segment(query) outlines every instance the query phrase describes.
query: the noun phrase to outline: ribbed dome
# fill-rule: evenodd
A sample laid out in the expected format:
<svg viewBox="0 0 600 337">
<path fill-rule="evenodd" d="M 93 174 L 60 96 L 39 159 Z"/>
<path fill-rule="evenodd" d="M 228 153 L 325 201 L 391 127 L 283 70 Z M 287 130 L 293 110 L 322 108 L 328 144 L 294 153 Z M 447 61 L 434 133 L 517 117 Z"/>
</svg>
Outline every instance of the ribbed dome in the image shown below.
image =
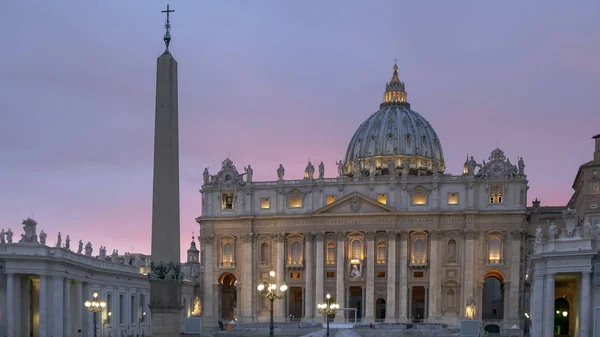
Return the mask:
<svg viewBox="0 0 600 337">
<path fill-rule="evenodd" d="M 380 109 L 361 124 L 349 143 L 345 158 L 345 171 L 347 175 L 372 175 L 389 174 L 389 166 L 394 166 L 395 174 L 431 174 L 435 172 L 443 172 L 445 167 L 442 146 L 435 131 L 428 121 L 416 112 L 411 110 L 406 100 L 405 84 L 398 79 L 397 66 L 394 66 L 394 74 L 391 81 L 386 85 L 386 91 Z M 408 171 L 403 167 L 408 164 Z M 370 169 L 372 165 L 376 165 L 374 169 Z M 437 170 L 432 169 L 437 164 Z"/>
</svg>

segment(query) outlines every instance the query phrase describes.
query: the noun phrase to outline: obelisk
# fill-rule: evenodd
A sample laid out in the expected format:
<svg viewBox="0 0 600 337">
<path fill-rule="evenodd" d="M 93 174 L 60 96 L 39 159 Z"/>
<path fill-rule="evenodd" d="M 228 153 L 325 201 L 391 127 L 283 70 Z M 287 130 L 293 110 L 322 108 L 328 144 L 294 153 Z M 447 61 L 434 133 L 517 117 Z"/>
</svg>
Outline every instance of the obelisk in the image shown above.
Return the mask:
<svg viewBox="0 0 600 337">
<path fill-rule="evenodd" d="M 166 47 L 164 52 L 157 59 L 154 153 L 152 220 L 151 269 L 149 276 L 150 284 L 150 304 L 152 337 L 179 337 L 181 333 L 181 290 L 182 276 L 180 272 L 180 212 L 179 189 L 178 107 L 177 63 L 169 50 L 170 36 L 170 27 L 169 15 L 172 11 L 167 4 L 167 10 L 161 12 L 167 14 L 164 39 Z"/>
</svg>

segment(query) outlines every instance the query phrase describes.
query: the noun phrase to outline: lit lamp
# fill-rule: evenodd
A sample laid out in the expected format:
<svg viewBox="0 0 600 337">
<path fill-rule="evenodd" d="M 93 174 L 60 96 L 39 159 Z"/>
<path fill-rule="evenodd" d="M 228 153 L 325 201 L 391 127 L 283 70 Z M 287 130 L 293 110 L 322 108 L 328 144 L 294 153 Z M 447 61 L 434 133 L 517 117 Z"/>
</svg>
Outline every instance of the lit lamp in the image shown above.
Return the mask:
<svg viewBox="0 0 600 337">
<path fill-rule="evenodd" d="M 329 323 L 329 315 L 335 315 L 337 311 L 339 308 L 339 304 L 335 303 L 335 300 L 331 298 L 331 294 L 327 294 L 326 297 L 325 301 L 326 302 L 317 304 L 318 309 L 321 314 L 325 315 L 326 319 L 326 327 L 327 325 L 326 336 L 328 337 L 330 336 Z"/>
<path fill-rule="evenodd" d="M 97 313 L 102 311 L 106 306 L 106 302 L 102 301 L 98 301 L 98 293 L 94 291 L 92 301 L 85 301 L 84 305 L 87 310 L 92 313 L 93 317 L 94 333 L 94 337 L 97 337 Z"/>
<path fill-rule="evenodd" d="M 283 284 L 279 287 L 281 294 L 279 296 L 276 292 L 278 287 L 277 286 L 275 278 L 275 274 L 274 270 L 269 272 L 270 279 L 269 283 L 262 283 L 257 286 L 257 290 L 267 299 L 270 301 L 270 315 L 269 336 L 274 336 L 273 308 L 274 300 L 283 298 L 283 293 L 288 289 L 287 285 Z"/>
<path fill-rule="evenodd" d="M 563 317 L 567 317 L 568 316 L 568 312 L 567 311 L 563 311 L 562 314 Z"/>
</svg>

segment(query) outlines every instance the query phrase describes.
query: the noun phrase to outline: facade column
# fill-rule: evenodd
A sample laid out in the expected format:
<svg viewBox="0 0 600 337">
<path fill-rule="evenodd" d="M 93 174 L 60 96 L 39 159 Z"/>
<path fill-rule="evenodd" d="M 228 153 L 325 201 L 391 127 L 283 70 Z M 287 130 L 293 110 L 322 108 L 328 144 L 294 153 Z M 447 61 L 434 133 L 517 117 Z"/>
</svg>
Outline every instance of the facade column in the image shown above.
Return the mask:
<svg viewBox="0 0 600 337">
<path fill-rule="evenodd" d="M 17 327 L 21 325 L 16 323 L 19 322 L 20 324 L 20 317 L 19 312 L 16 308 L 15 303 L 15 299 L 18 297 L 15 288 L 15 284 L 20 285 L 20 278 L 11 273 L 6 275 L 7 277 L 7 294 L 6 296 L 7 300 L 6 304 L 7 316 L 7 333 L 8 337 L 20 337 L 20 331 L 17 331 Z"/>
<path fill-rule="evenodd" d="M 252 322 L 252 312 L 254 307 L 252 301 L 252 292 L 255 291 L 253 285 L 253 270 L 254 266 L 252 263 L 252 258 L 253 256 L 252 251 L 254 234 L 252 233 L 242 235 L 243 243 L 243 253 L 239 255 L 242 265 L 242 276 L 244 278 L 241 282 L 241 310 L 242 308 L 241 319 L 242 322 Z"/>
<path fill-rule="evenodd" d="M 510 281 L 509 300 L 508 313 L 505 311 L 505 315 L 510 320 L 511 324 L 519 324 L 520 320 L 519 314 L 520 312 L 520 266 L 521 250 L 522 230 L 513 230 L 511 233 L 511 240 L 510 267 Z"/>
<path fill-rule="evenodd" d="M 474 287 L 477 286 L 473 283 L 474 279 L 474 269 L 475 261 L 474 263 L 475 249 L 475 239 L 478 233 L 475 230 L 469 229 L 464 231 L 465 239 L 465 253 L 463 258 L 464 260 L 463 266 L 464 270 L 464 282 L 463 295 L 460 301 L 461 305 L 461 309 L 462 317 L 466 314 L 464 309 L 468 300 L 471 296 L 474 300 L 477 298 L 474 293 Z M 476 308 L 476 315 L 479 316 L 480 308 Z M 481 301 L 477 302 L 481 303 Z M 481 307 L 480 303 L 479 307 Z"/>
<path fill-rule="evenodd" d="M 316 305 L 314 302 L 315 298 L 314 289 L 314 283 L 313 270 L 314 266 L 313 243 L 314 233 L 307 233 L 305 237 L 305 245 L 306 243 L 305 252 L 306 256 L 305 257 L 306 264 L 305 265 L 305 276 L 304 299 L 305 306 L 304 311 L 304 317 L 302 318 L 309 320 L 313 318 Z"/>
<path fill-rule="evenodd" d="M 48 333 L 48 314 L 47 310 L 48 304 L 48 291 L 47 276 L 43 275 L 40 275 L 39 294 L 39 337 L 45 337 L 50 336 Z"/>
<path fill-rule="evenodd" d="M 579 315 L 580 323 L 579 325 L 580 329 L 579 333 L 579 337 L 590 337 L 590 317 L 592 316 L 591 309 L 591 272 L 587 271 L 582 273 L 581 285 L 580 298 L 580 310 Z"/>
<path fill-rule="evenodd" d="M 71 337 L 72 335 L 71 309 L 70 288 L 70 280 L 66 277 L 63 282 L 64 290 L 63 289 L 64 294 L 63 298 L 64 326 L 63 330 L 65 337 Z"/>
<path fill-rule="evenodd" d="M 276 269 L 276 282 L 278 287 L 277 291 L 279 294 L 279 287 L 284 283 L 285 279 L 285 259 L 287 255 L 285 251 L 285 233 L 280 233 L 276 235 L 276 245 L 277 249 L 276 262 L 277 260 Z M 288 296 L 286 294 L 282 294 L 283 298 L 279 300 L 276 300 L 274 309 L 275 320 L 280 320 L 278 321 L 284 322 L 286 317 L 285 310 L 287 303 Z"/>
<path fill-rule="evenodd" d="M 202 305 L 203 325 L 209 327 L 213 327 L 217 326 L 217 321 L 215 317 L 215 310 L 216 304 L 214 300 L 215 298 L 215 290 L 213 278 L 213 266 L 215 265 L 213 259 L 213 250 L 214 234 L 206 234 L 201 236 L 203 248 L 204 267 L 203 286 L 203 301 Z M 118 298 L 118 292 L 116 292 L 115 298 Z"/>
<path fill-rule="evenodd" d="M 344 241 L 346 237 L 345 233 L 340 231 L 341 232 L 336 232 L 336 238 L 337 242 L 336 251 L 336 294 L 335 301 L 339 304 L 340 308 L 345 308 L 345 300 L 344 283 L 345 277 L 344 273 L 345 267 L 345 260 Z M 338 311 L 338 314 L 336 314 L 335 321 L 340 322 L 345 322 L 345 311 Z"/>
<path fill-rule="evenodd" d="M 396 323 L 396 276 L 396 241 L 397 233 L 395 230 L 387 231 L 388 242 L 387 265 L 387 285 L 386 308 L 386 315 L 385 319 L 386 323 Z"/>
<path fill-rule="evenodd" d="M 364 308 L 365 312 L 365 321 L 370 322 L 374 321 L 374 295 L 375 265 L 375 250 L 374 246 L 375 232 L 371 231 L 366 232 L 367 253 L 366 255 L 367 259 L 366 264 L 366 287 L 365 304 Z"/>
<path fill-rule="evenodd" d="M 407 233 L 399 232 L 398 233 L 400 240 L 400 246 L 399 283 L 399 299 L 398 314 L 400 322 L 408 322 L 408 291 L 407 286 L 408 250 L 408 246 Z"/>
<path fill-rule="evenodd" d="M 531 287 L 530 301 L 530 305 L 531 329 L 530 337 L 543 337 L 543 314 L 544 310 L 543 306 L 544 298 L 544 279 L 543 275 L 539 274 L 540 275 L 534 275 Z"/>
<path fill-rule="evenodd" d="M 441 269 L 440 266 L 439 246 L 441 239 L 441 232 L 438 230 L 430 231 L 430 252 L 428 257 L 429 265 L 429 273 L 428 316 L 429 322 L 434 322 L 440 317 L 439 313 L 440 297 L 440 288 L 439 273 Z"/>
<path fill-rule="evenodd" d="M 316 301 L 316 303 L 322 303 L 324 300 L 323 287 L 324 275 L 324 232 L 317 232 L 316 235 L 316 258 L 315 281 L 315 294 L 314 298 Z M 315 314 L 315 318 L 321 319 L 322 314 L 317 311 Z"/>
<path fill-rule="evenodd" d="M 544 337 L 554 337 L 554 320 L 555 284 L 555 273 L 548 273 L 546 276 L 546 283 L 544 315 Z"/>
<path fill-rule="evenodd" d="M 52 282 L 53 294 L 53 336 L 64 336 L 63 323 L 64 307 L 63 309 L 64 291 L 64 280 L 62 276 L 53 276 Z"/>
<path fill-rule="evenodd" d="M 74 317 L 75 321 L 74 326 L 75 324 L 75 331 L 82 330 L 82 317 L 84 308 L 83 291 L 83 286 L 82 282 L 78 281 L 76 282 L 75 301 L 75 313 Z M 110 307 L 115 308 L 111 302 Z"/>
</svg>

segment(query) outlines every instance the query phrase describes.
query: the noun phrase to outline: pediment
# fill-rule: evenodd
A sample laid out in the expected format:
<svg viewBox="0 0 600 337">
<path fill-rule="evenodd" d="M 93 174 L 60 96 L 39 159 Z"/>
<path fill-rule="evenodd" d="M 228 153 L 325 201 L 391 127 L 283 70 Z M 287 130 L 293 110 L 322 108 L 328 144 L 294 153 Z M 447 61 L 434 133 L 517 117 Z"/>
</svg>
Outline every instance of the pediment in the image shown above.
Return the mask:
<svg viewBox="0 0 600 337">
<path fill-rule="evenodd" d="M 358 192 L 354 192 L 334 202 L 315 211 L 314 214 L 370 214 L 393 213 L 398 211 L 394 208 L 381 203 Z"/>
</svg>

